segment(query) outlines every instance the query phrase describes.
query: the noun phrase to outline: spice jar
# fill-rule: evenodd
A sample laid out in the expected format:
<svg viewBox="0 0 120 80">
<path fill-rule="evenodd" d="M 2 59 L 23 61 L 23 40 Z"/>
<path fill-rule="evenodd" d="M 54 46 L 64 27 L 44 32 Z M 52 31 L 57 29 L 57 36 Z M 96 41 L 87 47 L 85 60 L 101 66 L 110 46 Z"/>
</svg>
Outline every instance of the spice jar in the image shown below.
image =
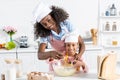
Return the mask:
<svg viewBox="0 0 120 80">
<path fill-rule="evenodd" d="M 105 31 L 110 31 L 110 26 L 109 22 L 106 22 L 105 29 Z"/>
<path fill-rule="evenodd" d="M 116 31 L 117 29 L 116 22 L 113 22 L 112 29 L 112 31 Z"/>
</svg>

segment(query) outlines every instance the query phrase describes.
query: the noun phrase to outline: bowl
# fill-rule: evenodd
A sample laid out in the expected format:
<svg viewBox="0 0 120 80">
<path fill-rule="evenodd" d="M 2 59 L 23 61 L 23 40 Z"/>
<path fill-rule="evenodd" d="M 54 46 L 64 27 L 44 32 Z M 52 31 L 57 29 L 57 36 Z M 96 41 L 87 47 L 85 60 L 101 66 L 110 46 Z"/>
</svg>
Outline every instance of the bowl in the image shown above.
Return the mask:
<svg viewBox="0 0 120 80">
<path fill-rule="evenodd" d="M 53 64 L 53 68 L 56 75 L 61 76 L 70 76 L 75 74 L 76 70 L 72 64 L 66 64 L 66 65 L 61 62 L 62 61 L 57 61 L 57 62 Z"/>
</svg>

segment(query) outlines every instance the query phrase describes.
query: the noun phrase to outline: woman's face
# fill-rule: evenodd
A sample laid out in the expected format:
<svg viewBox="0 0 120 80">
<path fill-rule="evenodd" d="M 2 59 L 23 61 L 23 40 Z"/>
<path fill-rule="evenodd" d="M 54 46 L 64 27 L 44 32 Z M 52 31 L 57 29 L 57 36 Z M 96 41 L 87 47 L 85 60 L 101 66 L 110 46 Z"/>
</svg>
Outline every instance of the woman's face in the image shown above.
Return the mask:
<svg viewBox="0 0 120 80">
<path fill-rule="evenodd" d="M 54 20 L 51 15 L 48 15 L 40 21 L 41 25 L 45 26 L 43 27 L 49 30 L 53 30 L 56 26 L 56 24 Z"/>
<path fill-rule="evenodd" d="M 76 42 L 67 42 L 69 43 L 65 43 L 66 52 L 67 52 L 69 56 L 74 56 L 76 52 L 78 47 L 78 43 Z"/>
</svg>

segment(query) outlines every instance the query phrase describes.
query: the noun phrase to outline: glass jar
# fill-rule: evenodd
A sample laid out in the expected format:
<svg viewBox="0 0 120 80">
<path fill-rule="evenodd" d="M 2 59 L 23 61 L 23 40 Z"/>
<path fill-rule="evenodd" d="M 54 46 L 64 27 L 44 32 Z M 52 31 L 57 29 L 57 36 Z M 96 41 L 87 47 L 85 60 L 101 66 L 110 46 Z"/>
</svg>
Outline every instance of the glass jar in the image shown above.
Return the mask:
<svg viewBox="0 0 120 80">
<path fill-rule="evenodd" d="M 22 76 L 22 61 L 17 59 L 15 60 L 16 72 L 16 77 L 18 78 Z"/>
<path fill-rule="evenodd" d="M 13 60 L 9 59 L 7 59 L 6 61 L 5 59 L 6 65 L 5 78 L 5 80 L 16 80 L 16 70 L 15 66 L 13 62 Z"/>
<path fill-rule="evenodd" d="M 116 8 L 114 4 L 112 4 L 112 7 L 110 9 L 110 16 L 116 16 L 117 15 L 116 12 Z"/>
<path fill-rule="evenodd" d="M 116 31 L 117 29 L 116 22 L 113 22 L 112 29 L 112 31 Z"/>
<path fill-rule="evenodd" d="M 110 26 L 109 22 L 106 22 L 105 29 L 105 31 L 110 31 Z"/>
<path fill-rule="evenodd" d="M 112 41 L 111 42 L 112 46 L 117 46 L 118 44 L 118 39 L 116 37 L 112 37 Z"/>
</svg>

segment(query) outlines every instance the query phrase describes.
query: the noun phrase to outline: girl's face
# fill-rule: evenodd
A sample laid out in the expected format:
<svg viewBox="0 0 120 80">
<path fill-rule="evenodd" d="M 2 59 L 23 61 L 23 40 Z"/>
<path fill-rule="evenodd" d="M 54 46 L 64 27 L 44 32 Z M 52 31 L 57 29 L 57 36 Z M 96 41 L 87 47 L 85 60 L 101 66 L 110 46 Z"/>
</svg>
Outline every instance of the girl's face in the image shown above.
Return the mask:
<svg viewBox="0 0 120 80">
<path fill-rule="evenodd" d="M 66 52 L 67 52 L 69 56 L 74 56 L 76 52 L 78 47 L 78 43 L 74 42 L 67 42 L 69 43 L 65 43 Z"/>
<path fill-rule="evenodd" d="M 56 24 L 54 20 L 51 15 L 48 15 L 40 21 L 41 25 L 45 26 L 43 27 L 49 30 L 53 30 L 56 26 Z"/>
</svg>

